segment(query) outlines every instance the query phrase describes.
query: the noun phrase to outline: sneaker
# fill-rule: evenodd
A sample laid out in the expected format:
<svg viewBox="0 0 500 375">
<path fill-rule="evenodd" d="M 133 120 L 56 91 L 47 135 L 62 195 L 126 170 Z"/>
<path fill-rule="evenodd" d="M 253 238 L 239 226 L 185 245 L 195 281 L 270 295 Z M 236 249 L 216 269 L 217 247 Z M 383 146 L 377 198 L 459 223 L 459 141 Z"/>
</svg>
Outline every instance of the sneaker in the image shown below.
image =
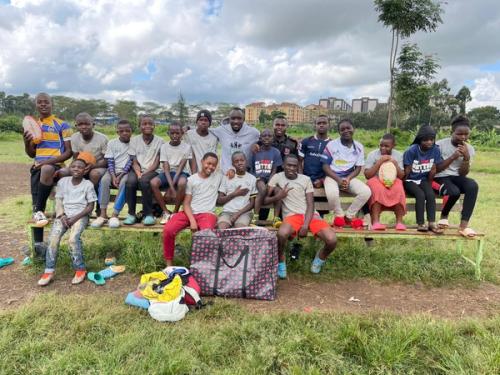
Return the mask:
<svg viewBox="0 0 500 375">
<path fill-rule="evenodd" d="M 317 274 L 321 272 L 322 266 L 324 265 L 325 261 L 320 259 L 318 253 L 317 253 L 311 265 L 310 269 L 311 273 Z"/>
<path fill-rule="evenodd" d="M 122 222 L 126 225 L 131 225 L 135 224 L 137 220 L 135 216 L 133 215 L 128 215 L 124 221 Z"/>
<path fill-rule="evenodd" d="M 108 224 L 109 228 L 119 228 L 120 226 L 120 221 L 117 217 L 113 217 L 109 219 Z"/>
<path fill-rule="evenodd" d="M 282 224 L 282 220 L 278 217 L 275 217 L 273 220 L 273 227 L 277 229 L 279 229 Z"/>
<path fill-rule="evenodd" d="M 90 226 L 93 228 L 99 228 L 103 226 L 103 225 L 106 221 L 106 219 L 100 216 L 93 220 Z"/>
<path fill-rule="evenodd" d="M 74 285 L 82 283 L 85 279 L 86 275 L 86 271 L 84 270 L 79 270 L 77 271 L 76 271 L 75 275 L 72 280 L 71 283 Z"/>
<path fill-rule="evenodd" d="M 346 224 L 345 218 L 342 216 L 338 216 L 336 217 L 335 217 L 333 222 L 333 226 L 338 227 L 344 227 Z"/>
<path fill-rule="evenodd" d="M 52 272 L 45 272 L 41 277 L 38 282 L 38 285 L 41 286 L 46 286 L 52 281 L 54 277 L 54 273 Z"/>
<path fill-rule="evenodd" d="M 286 263 L 284 262 L 279 262 L 278 265 L 278 277 L 281 279 L 286 279 L 287 275 L 287 270 Z"/>
<path fill-rule="evenodd" d="M 161 217 L 160 224 L 165 224 L 169 221 L 171 214 L 168 212 L 163 212 Z"/>
<path fill-rule="evenodd" d="M 41 211 L 39 211 L 33 214 L 34 227 L 43 227 L 48 224 L 49 221 L 48 220 L 44 213 Z"/>
<path fill-rule="evenodd" d="M 156 224 L 156 221 L 154 217 L 150 215 L 147 215 L 143 220 L 143 224 L 147 226 L 153 225 Z"/>
</svg>

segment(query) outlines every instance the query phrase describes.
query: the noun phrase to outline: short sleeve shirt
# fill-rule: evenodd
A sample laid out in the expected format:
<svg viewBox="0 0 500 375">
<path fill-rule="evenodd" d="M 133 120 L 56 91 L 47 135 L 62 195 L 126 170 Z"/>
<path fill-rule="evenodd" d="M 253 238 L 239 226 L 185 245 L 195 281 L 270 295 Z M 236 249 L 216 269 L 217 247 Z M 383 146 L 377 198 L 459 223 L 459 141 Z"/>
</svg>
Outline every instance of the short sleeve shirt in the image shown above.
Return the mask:
<svg viewBox="0 0 500 375">
<path fill-rule="evenodd" d="M 132 156 L 135 156 L 140 166 L 142 172 L 148 169 L 154 162 L 155 158 L 159 155 L 161 147 L 165 141 L 163 139 L 155 135 L 150 143 L 148 144 L 145 143 L 142 135 L 138 135 L 131 138 L 128 154 Z M 157 168 L 156 172 L 161 172 L 161 168 Z"/>
<path fill-rule="evenodd" d="M 182 142 L 178 145 L 174 146 L 169 143 L 165 143 L 161 146 L 160 153 L 160 163 L 168 162 L 171 172 L 177 172 L 179 166 L 183 159 L 187 160 L 184 167 L 182 172 L 189 174 L 190 173 L 189 160 L 192 159 L 192 151 L 191 146 L 184 142 Z"/>
<path fill-rule="evenodd" d="M 42 139 L 40 143 L 35 146 L 35 163 L 39 163 L 43 161 L 55 158 L 61 156 L 65 151 L 64 141 L 71 141 L 72 130 L 68 123 L 52 115 L 50 116 L 39 120 L 40 122 L 42 133 Z"/>
<path fill-rule="evenodd" d="M 371 151 L 368 155 L 365 164 L 365 168 L 367 169 L 372 168 L 375 164 L 380 158 L 382 156 L 379 149 L 378 149 Z M 391 157 L 397 162 L 398 166 L 402 169 L 404 169 L 403 164 L 403 154 L 398 151 L 393 149 L 391 152 Z M 378 176 L 378 171 L 377 174 Z"/>
<path fill-rule="evenodd" d="M 92 154 L 96 159 L 97 162 L 103 159 L 107 149 L 108 139 L 105 135 L 99 132 L 94 131 L 91 140 L 88 141 L 84 140 L 80 132 L 75 133 L 71 137 L 71 145 L 73 153 L 88 152 Z"/>
<path fill-rule="evenodd" d="M 414 144 L 405 151 L 403 158 L 404 167 L 411 166 L 411 171 L 407 179 L 413 181 L 420 181 L 427 178 L 433 166 L 441 162 L 442 160 L 441 153 L 438 146 L 435 145 L 427 151 L 423 152 L 417 144 Z"/>
<path fill-rule="evenodd" d="M 457 147 L 453 145 L 450 138 L 446 138 L 436 142 L 436 143 L 440 149 L 443 160 L 447 159 L 453 155 L 456 151 Z M 459 170 L 463 162 L 463 158 L 461 155 L 459 158 L 454 160 L 446 169 L 436 174 L 435 177 L 459 176 Z M 466 144 L 470 157 L 470 161 L 472 161 L 475 151 L 472 145 Z"/>
<path fill-rule="evenodd" d="M 217 153 L 217 149 L 218 141 L 217 137 L 210 132 L 206 136 L 202 136 L 197 133 L 196 129 L 192 129 L 185 133 L 184 137 L 184 141 L 191 146 L 197 165 L 199 171 L 201 168 L 201 161 L 204 155 L 209 152 Z"/>
<path fill-rule="evenodd" d="M 251 165 L 250 166 L 253 174 L 258 178 L 267 178 L 271 175 L 273 167 L 280 167 L 282 164 L 282 160 L 281 155 L 278 149 L 272 147 L 268 150 L 262 150 L 252 155 Z"/>
<path fill-rule="evenodd" d="M 56 199 L 62 199 L 64 211 L 65 215 L 70 218 L 82 212 L 89 203 L 97 201 L 97 198 L 93 184 L 88 180 L 83 179 L 78 185 L 73 185 L 72 181 L 72 177 L 65 177 L 60 179 L 57 185 L 56 192 Z"/>
<path fill-rule="evenodd" d="M 126 165 L 130 159 L 128 152 L 131 143 L 127 143 L 121 142 L 118 138 L 112 140 L 108 143 L 104 158 L 109 159 L 113 159 L 116 173 L 121 173 Z"/>
<path fill-rule="evenodd" d="M 319 139 L 315 136 L 311 136 L 311 137 L 303 139 L 299 145 L 298 154 L 303 160 L 304 167 L 303 168 L 303 173 L 307 176 L 309 176 L 312 181 L 316 181 L 325 177 L 325 174 L 322 167 L 322 155 L 324 150 L 326 146 L 330 140 L 329 138 L 323 140 Z"/>
<path fill-rule="evenodd" d="M 219 192 L 228 195 L 235 191 L 239 187 L 249 189 L 248 193 L 244 196 L 239 196 L 232 199 L 223 206 L 223 212 L 233 213 L 239 211 L 249 203 L 250 197 L 257 195 L 256 182 L 256 177 L 249 173 L 245 173 L 244 175 L 239 175 L 237 174 L 231 179 L 225 176 L 222 179 L 221 184 L 219 188 Z"/>
<path fill-rule="evenodd" d="M 337 139 L 330 141 L 325 148 L 322 158 L 322 162 L 329 165 L 332 171 L 340 177 L 347 177 L 356 167 L 364 165 L 364 147 L 358 142 L 353 140 L 353 144 L 350 147 L 344 146 L 339 137 Z"/>
<path fill-rule="evenodd" d="M 186 188 L 186 194 L 192 196 L 191 207 L 193 214 L 209 212 L 214 212 L 215 210 L 219 187 L 222 179 L 222 174 L 216 171 L 206 178 L 203 178 L 197 173 L 189 177 Z"/>
<path fill-rule="evenodd" d="M 288 188 L 292 188 L 287 195 L 282 201 L 283 213 L 284 217 L 296 214 L 305 214 L 307 207 L 306 194 L 314 192 L 314 189 L 310 178 L 302 174 L 298 174 L 296 179 L 292 180 L 286 178 L 284 171 L 274 175 L 269 182 L 267 186 L 273 187 L 277 187 L 284 189 L 288 183 Z"/>
</svg>

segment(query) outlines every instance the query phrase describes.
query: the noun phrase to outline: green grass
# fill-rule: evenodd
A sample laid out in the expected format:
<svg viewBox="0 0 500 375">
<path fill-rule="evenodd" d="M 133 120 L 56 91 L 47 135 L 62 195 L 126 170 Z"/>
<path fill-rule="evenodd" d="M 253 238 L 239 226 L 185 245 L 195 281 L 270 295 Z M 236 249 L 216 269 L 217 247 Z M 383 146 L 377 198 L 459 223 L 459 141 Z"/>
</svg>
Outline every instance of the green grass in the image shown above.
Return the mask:
<svg viewBox="0 0 500 375">
<path fill-rule="evenodd" d="M 124 306 L 122 298 L 114 296 L 64 296 L 45 294 L 15 311 L 0 313 L 0 351 L 1 355 L 0 372 L 5 374 L 24 373 L 51 374 L 137 374 L 141 373 L 170 374 L 464 374 L 494 374 L 500 372 L 500 318 L 454 322 L 421 316 L 403 318 L 391 315 L 366 316 L 324 313 L 305 314 L 301 313 L 252 314 L 233 303 L 217 298 L 215 305 L 190 314 L 181 322 L 174 324 L 159 323 L 150 319 L 146 312 Z"/>
</svg>

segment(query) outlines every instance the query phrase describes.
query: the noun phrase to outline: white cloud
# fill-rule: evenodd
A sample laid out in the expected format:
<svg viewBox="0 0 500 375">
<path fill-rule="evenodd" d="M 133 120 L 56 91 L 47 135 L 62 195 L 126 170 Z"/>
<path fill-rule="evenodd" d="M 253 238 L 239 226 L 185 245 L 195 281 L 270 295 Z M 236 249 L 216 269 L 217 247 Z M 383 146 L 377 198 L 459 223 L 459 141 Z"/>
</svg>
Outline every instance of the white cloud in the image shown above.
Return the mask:
<svg viewBox="0 0 500 375">
<path fill-rule="evenodd" d="M 476 79 L 472 88 L 471 93 L 472 101 L 468 105 L 468 109 L 488 105 L 500 107 L 500 79 L 498 82 L 495 75 L 489 74 L 485 77 Z"/>
</svg>

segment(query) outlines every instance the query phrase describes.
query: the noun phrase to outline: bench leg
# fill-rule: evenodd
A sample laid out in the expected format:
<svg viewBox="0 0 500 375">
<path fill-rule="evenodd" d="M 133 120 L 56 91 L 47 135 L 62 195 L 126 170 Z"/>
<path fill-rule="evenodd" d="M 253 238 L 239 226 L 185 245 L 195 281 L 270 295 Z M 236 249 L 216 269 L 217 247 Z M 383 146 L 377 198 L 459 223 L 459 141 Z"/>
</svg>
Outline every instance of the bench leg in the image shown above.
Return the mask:
<svg viewBox="0 0 500 375">
<path fill-rule="evenodd" d="M 481 267 L 480 269 L 481 262 L 483 258 L 484 243 L 484 239 L 480 239 L 478 242 L 477 250 L 476 251 L 475 270 L 475 276 L 476 280 L 480 280 L 481 276 Z"/>
</svg>

